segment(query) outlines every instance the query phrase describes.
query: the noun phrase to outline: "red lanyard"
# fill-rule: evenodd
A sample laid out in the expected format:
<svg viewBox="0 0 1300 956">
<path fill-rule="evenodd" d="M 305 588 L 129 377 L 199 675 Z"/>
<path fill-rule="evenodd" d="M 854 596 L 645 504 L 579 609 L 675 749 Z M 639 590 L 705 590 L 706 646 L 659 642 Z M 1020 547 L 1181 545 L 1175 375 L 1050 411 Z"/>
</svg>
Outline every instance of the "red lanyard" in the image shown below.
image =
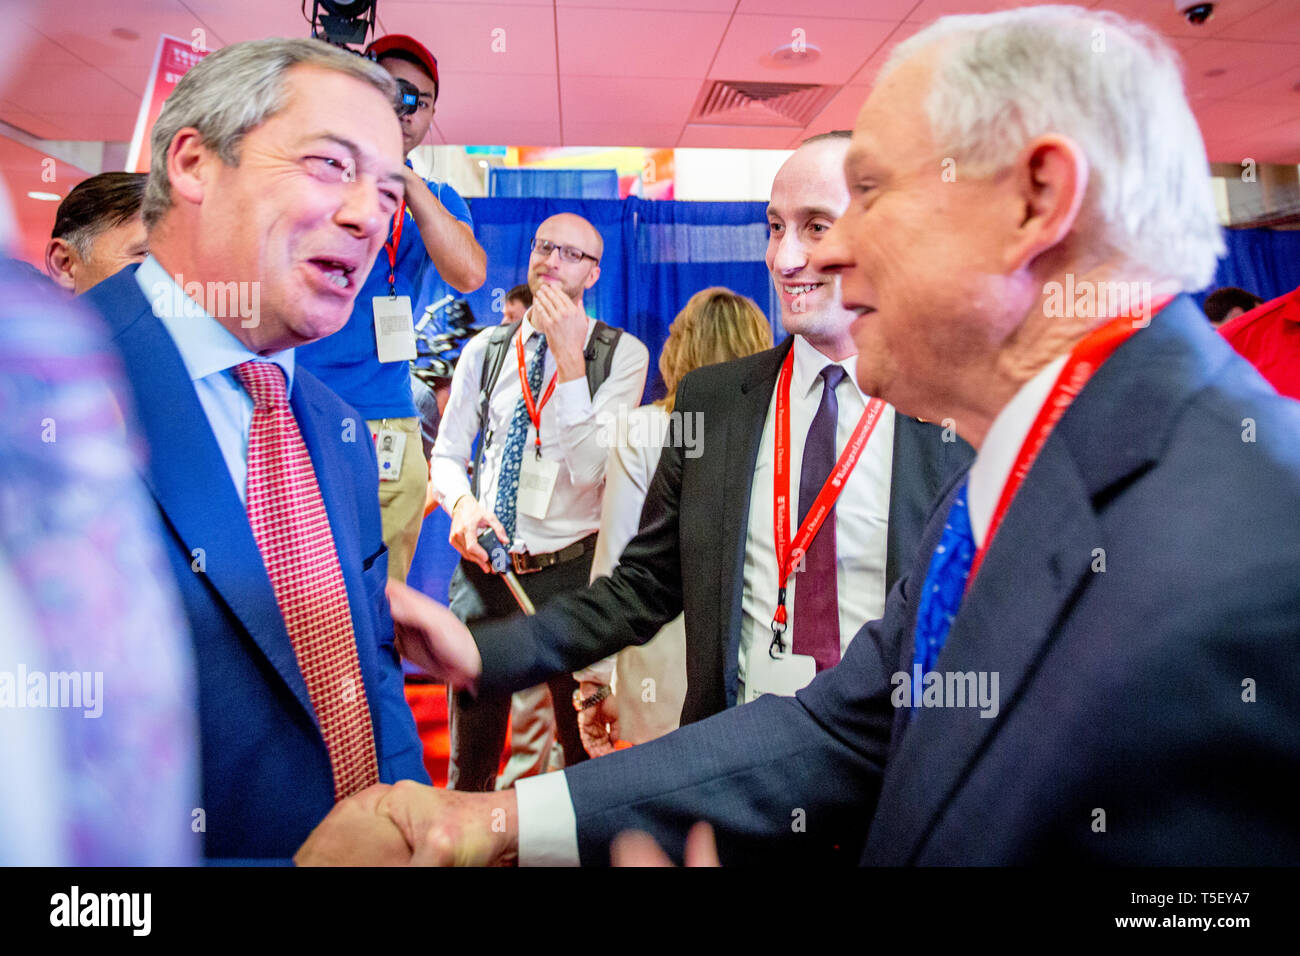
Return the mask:
<svg viewBox="0 0 1300 956">
<path fill-rule="evenodd" d="M 390 295 L 396 295 L 395 278 L 395 266 L 397 249 L 399 245 L 403 229 L 406 204 L 403 197 L 395 214 L 391 231 L 391 241 L 385 242 L 384 247 L 390 263 L 390 271 L 388 279 L 390 290 Z"/>
<path fill-rule="evenodd" d="M 1014 497 L 1053 429 L 1073 400 L 1096 371 L 1140 326 L 1131 315 L 1122 315 L 1097 328 L 1072 350 L 1031 427 L 1018 454 L 997 504 L 983 542 L 975 554 L 967 581 L 967 590 L 974 580 L 989 547 Z M 1151 314 L 1158 313 L 1172 298 L 1166 297 L 1151 303 Z"/>
<path fill-rule="evenodd" d="M 784 648 L 781 636 L 787 627 L 786 583 L 839 497 L 849 476 L 863 452 L 885 406 L 881 398 L 869 401 L 838 461 L 809 509 L 792 542 L 789 538 L 790 502 L 790 424 L 789 400 L 794 356 L 791 348 L 782 366 L 777 387 L 775 427 L 774 533 L 778 566 L 778 601 L 772 624 L 773 643 L 778 651 Z"/>
<path fill-rule="evenodd" d="M 541 411 L 550 399 L 555 389 L 558 375 L 553 375 L 549 384 L 545 390 L 540 403 L 536 402 L 528 382 L 525 367 L 525 357 L 522 330 L 516 336 L 516 350 L 519 380 L 522 388 L 527 410 L 535 430 L 536 452 L 537 457 L 541 457 L 540 424 Z"/>
</svg>

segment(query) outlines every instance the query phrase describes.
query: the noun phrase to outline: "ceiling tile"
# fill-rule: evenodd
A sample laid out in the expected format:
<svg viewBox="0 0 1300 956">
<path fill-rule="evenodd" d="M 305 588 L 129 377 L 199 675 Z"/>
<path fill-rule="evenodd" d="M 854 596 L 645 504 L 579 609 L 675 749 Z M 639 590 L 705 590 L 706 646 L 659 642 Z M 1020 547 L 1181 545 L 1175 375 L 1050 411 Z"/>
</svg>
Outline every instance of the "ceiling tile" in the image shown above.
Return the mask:
<svg viewBox="0 0 1300 956">
<path fill-rule="evenodd" d="M 632 7 L 657 13 L 668 12 L 720 12 L 731 13 L 735 7 L 735 0 L 556 0 L 556 6 L 562 10 L 581 8 L 590 8 L 594 11 L 602 11 L 612 9 L 625 9 Z"/>
<path fill-rule="evenodd" d="M 565 74 L 585 76 L 704 77 L 730 19 L 727 15 L 711 13 L 676 13 L 667 21 L 662 13 L 640 10 L 597 11 L 562 7 L 558 9 L 560 70 Z"/>
<path fill-rule="evenodd" d="M 503 122 L 488 116 L 477 120 L 469 119 L 454 125 L 449 125 L 443 130 L 446 142 L 451 145 L 504 145 L 527 146 L 562 146 L 558 121 L 554 118 Z"/>
<path fill-rule="evenodd" d="M 801 0 L 797 3 L 786 0 L 740 0 L 736 12 L 741 15 L 764 14 L 787 16 L 797 9 L 797 16 L 885 20 L 899 21 L 905 18 L 916 4 L 916 0 L 872 0 L 868 3 L 861 0 Z"/>
<path fill-rule="evenodd" d="M 870 92 L 870 87 L 862 86 L 848 86 L 841 90 L 814 119 L 803 132 L 803 136 L 809 136 L 840 129 L 853 129 L 857 115 Z"/>
<path fill-rule="evenodd" d="M 1234 31 L 1240 26 L 1249 23 L 1244 34 L 1247 38 L 1269 39 L 1268 35 L 1259 33 L 1258 15 L 1274 4 L 1275 0 L 1221 0 L 1216 5 L 1216 12 L 1210 21 L 1200 25 L 1192 25 L 1176 9 L 1172 0 L 1103 0 L 1095 8 L 1116 12 L 1131 19 L 1141 20 L 1155 27 L 1169 37 L 1208 38 L 1223 35 L 1237 35 Z M 1294 0 L 1282 0 L 1289 5 Z"/>
<path fill-rule="evenodd" d="M 223 45 L 245 40 L 272 37 L 310 37 L 311 31 L 300 5 L 292 0 L 202 0 L 184 0 L 184 6 L 199 22 L 220 39 Z M 149 29 L 142 17 L 143 25 L 137 28 L 144 32 Z M 214 50 L 217 44 L 209 44 Z"/>
<path fill-rule="evenodd" d="M 480 126 L 485 122 L 496 122 L 506 130 L 517 121 L 558 120 L 558 106 L 556 85 L 554 76 L 521 77 L 492 74 L 479 74 L 468 84 L 449 87 L 446 96 L 439 95 L 434 119 L 442 131 L 468 123 Z"/>
<path fill-rule="evenodd" d="M 610 104 L 617 103 L 619 112 L 628 116 L 629 125 L 642 123 L 682 125 L 690 113 L 704 83 L 696 79 L 652 79 L 633 77 L 609 76 L 600 77 L 566 76 L 560 81 L 565 127 L 571 122 L 607 124 L 611 123 Z"/>
<path fill-rule="evenodd" d="M 682 147 L 779 149 L 787 148 L 792 139 L 799 136 L 800 131 L 786 127 L 781 128 L 724 126 L 701 124 L 687 124 L 677 144 Z"/>
<path fill-rule="evenodd" d="M 382 4 L 385 32 L 409 34 L 426 45 L 438 60 L 440 76 L 445 85 L 454 84 L 458 76 L 471 73 L 554 74 L 556 65 L 554 13 L 551 6 L 500 4 L 430 3 L 403 0 L 385 0 Z"/>
<path fill-rule="evenodd" d="M 1208 95 L 1223 97 L 1234 95 L 1291 70 L 1300 62 L 1300 45 L 1217 39 L 1208 39 L 1192 48 L 1185 57 L 1188 88 Z M 1220 70 L 1225 71 L 1215 76 L 1206 75 Z"/>
<path fill-rule="evenodd" d="M 841 84 L 847 82 L 888 36 L 896 24 L 882 21 L 814 18 L 800 14 L 785 16 L 735 16 L 708 76 L 718 79 L 824 84 Z M 820 49 L 820 55 L 815 62 L 792 67 L 777 66 L 769 55 L 774 49 L 797 41 Z"/>
<path fill-rule="evenodd" d="M 676 144 L 682 128 L 682 124 L 654 124 L 637 121 L 630 123 L 570 123 L 566 118 L 564 129 L 564 145 L 569 146 L 626 146 L 656 148 L 672 148 Z"/>
<path fill-rule="evenodd" d="M 119 65 L 143 62 L 147 65 L 151 63 L 161 35 L 170 35 L 191 43 L 199 42 L 209 49 L 219 48 L 225 42 L 178 0 L 129 0 L 129 3 L 79 4 L 75 16 L 50 17 L 40 25 L 41 31 L 53 41 L 94 66 Z"/>
<path fill-rule="evenodd" d="M 910 22 L 906 22 L 898 25 L 881 46 L 848 81 L 852 85 L 872 85 L 878 72 L 887 60 L 891 52 L 897 45 L 923 29 L 923 24 Z"/>
</svg>

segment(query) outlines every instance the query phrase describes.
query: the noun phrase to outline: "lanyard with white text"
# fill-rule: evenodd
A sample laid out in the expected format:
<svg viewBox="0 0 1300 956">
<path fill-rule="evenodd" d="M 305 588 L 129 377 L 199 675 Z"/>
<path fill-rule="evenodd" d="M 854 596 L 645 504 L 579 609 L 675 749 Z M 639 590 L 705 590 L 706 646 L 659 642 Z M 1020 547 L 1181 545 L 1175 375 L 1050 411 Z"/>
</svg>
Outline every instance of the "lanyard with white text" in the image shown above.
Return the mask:
<svg viewBox="0 0 1300 956">
<path fill-rule="evenodd" d="M 1018 454 L 999 499 L 983 541 L 973 559 L 966 586 L 967 590 L 973 582 L 991 543 L 1014 497 L 1050 434 L 1069 406 L 1095 372 L 1118 347 L 1149 321 L 1135 320 L 1131 315 L 1120 315 L 1094 330 L 1071 351 L 1048 396 L 1032 425 Z M 1167 297 L 1151 303 L 1151 315 L 1159 312 L 1171 299 Z"/>
<path fill-rule="evenodd" d="M 395 214 L 391 231 L 391 241 L 385 243 L 384 247 L 390 263 L 390 271 L 388 279 L 390 290 L 390 296 L 396 296 L 395 275 L 395 266 L 397 249 L 399 245 L 403 229 L 406 204 L 404 196 Z"/>
<path fill-rule="evenodd" d="M 541 444 L 540 437 L 541 411 L 552 396 L 556 386 L 557 375 L 553 375 L 539 403 L 535 400 L 527 379 L 522 329 L 516 336 L 516 350 L 519 380 L 522 388 L 527 410 L 535 430 L 536 454 L 537 458 L 541 458 Z"/>
<path fill-rule="evenodd" d="M 775 410 L 774 531 L 779 580 L 777 605 L 771 626 L 773 635 L 769 650 L 770 657 L 785 651 L 783 636 L 787 628 L 787 582 L 839 497 L 848 478 L 864 450 L 886 404 L 880 398 L 869 401 L 835 466 L 808 511 L 793 540 L 789 540 L 790 500 L 790 423 L 789 401 L 794 354 L 792 348 L 787 354 L 778 379 Z"/>
</svg>

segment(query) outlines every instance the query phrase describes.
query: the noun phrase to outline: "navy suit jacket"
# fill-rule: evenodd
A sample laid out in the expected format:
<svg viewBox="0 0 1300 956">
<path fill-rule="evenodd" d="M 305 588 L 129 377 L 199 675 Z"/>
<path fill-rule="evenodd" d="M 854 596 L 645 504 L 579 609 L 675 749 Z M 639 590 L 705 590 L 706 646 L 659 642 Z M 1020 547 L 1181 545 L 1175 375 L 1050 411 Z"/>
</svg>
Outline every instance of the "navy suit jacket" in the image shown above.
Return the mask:
<svg viewBox="0 0 1300 956">
<path fill-rule="evenodd" d="M 890 592 L 883 618 L 864 627 L 838 666 L 823 673 L 794 698 L 765 697 L 651 742 L 567 770 L 584 864 L 605 864 L 613 835 L 630 827 L 651 832 L 679 859 L 687 828 L 698 818 L 714 822 L 723 862 L 826 858 L 877 864 L 1294 864 L 1300 861 L 1300 831 L 1292 791 L 1278 782 L 1300 775 L 1300 404 L 1280 396 L 1213 331 L 1192 301 L 1182 295 L 1113 354 L 1078 396 L 1049 437 L 1008 512 L 937 661 L 938 672 L 999 675 L 998 714 L 988 718 L 972 707 L 922 708 L 912 717 L 893 705 L 894 675 L 910 670 L 918 593 L 958 483 L 939 500 L 911 570 Z"/>
<path fill-rule="evenodd" d="M 535 685 L 556 672 L 572 671 L 626 647 L 650 640 L 664 624 L 685 611 L 687 688 L 681 718 L 683 724 L 700 720 L 737 703 L 738 661 L 743 615 L 744 569 L 753 475 L 772 397 L 782 363 L 793 344 L 792 336 L 775 349 L 691 371 L 679 385 L 674 408 L 682 417 L 696 415 L 704 428 L 697 437 L 702 455 L 690 458 L 675 432 L 671 431 L 647 494 L 638 535 L 626 546 L 613 573 L 580 592 L 553 601 L 535 617 L 472 627 L 483 661 L 480 690 L 513 690 Z M 935 498 L 953 475 L 966 469 L 973 455 L 969 444 L 937 427 L 898 413 L 895 420 L 885 568 L 886 591 L 909 566 Z"/>
<path fill-rule="evenodd" d="M 334 804 L 331 765 L 299 666 L 242 503 L 177 348 L 141 291 L 130 267 L 95 287 L 84 297 L 106 317 L 133 390 L 137 417 L 151 454 L 146 478 L 164 525 L 164 541 L 194 637 L 199 690 L 203 809 L 207 858 L 289 858 Z M 375 453 L 363 420 L 316 378 L 299 367 L 295 372 L 290 404 L 313 462 L 345 580 L 363 680 L 372 717 L 381 781 L 410 778 L 427 783 L 421 744 L 406 700 L 386 595 L 387 555 L 381 534 Z"/>
</svg>

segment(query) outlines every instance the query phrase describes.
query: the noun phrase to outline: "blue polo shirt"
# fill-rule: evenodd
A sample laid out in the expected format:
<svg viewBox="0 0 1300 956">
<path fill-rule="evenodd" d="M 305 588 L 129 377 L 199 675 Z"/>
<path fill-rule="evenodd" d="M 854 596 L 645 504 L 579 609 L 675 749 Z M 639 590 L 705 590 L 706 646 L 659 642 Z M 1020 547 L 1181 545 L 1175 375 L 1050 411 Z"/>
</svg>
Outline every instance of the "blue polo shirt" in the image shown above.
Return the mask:
<svg viewBox="0 0 1300 956">
<path fill-rule="evenodd" d="M 295 349 L 297 363 L 314 374 L 368 420 L 414 417 L 416 413 L 412 396 L 409 362 L 403 361 L 380 363 L 377 355 L 372 302 L 374 297 L 389 294 L 388 278 L 389 266 L 387 252 L 381 248 L 374 265 L 356 297 L 353 312 L 345 326 L 337 332 L 318 341 Z M 407 209 L 396 257 L 395 278 L 396 294 L 410 296 L 416 320 L 431 299 L 420 300 L 421 290 L 431 285 L 426 279 L 437 276 L 413 216 Z M 472 219 L 467 205 L 461 196 L 448 184 L 427 181 L 428 186 L 452 216 L 472 227 Z"/>
</svg>

